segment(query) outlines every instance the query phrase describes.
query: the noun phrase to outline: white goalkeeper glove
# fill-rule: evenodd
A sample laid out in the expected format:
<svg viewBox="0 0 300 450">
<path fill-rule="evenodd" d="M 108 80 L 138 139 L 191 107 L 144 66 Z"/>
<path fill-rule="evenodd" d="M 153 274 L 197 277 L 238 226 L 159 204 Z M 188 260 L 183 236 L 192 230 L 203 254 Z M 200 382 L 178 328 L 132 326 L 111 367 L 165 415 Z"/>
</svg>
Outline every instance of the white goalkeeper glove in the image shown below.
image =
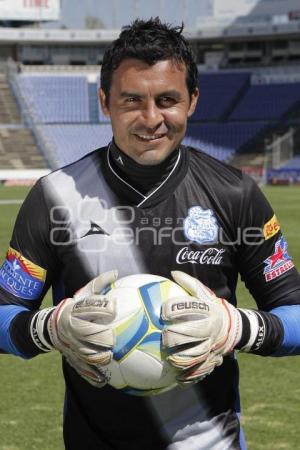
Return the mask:
<svg viewBox="0 0 300 450">
<path fill-rule="evenodd" d="M 114 344 L 114 334 L 110 325 L 116 315 L 114 299 L 99 294 L 104 288 L 117 279 L 117 271 L 111 271 L 102 274 L 92 280 L 75 294 L 73 298 L 64 299 L 55 307 L 42 309 L 32 317 L 30 330 L 32 338 L 36 345 L 43 351 L 49 351 L 55 348 L 64 355 L 72 367 L 86 379 L 89 378 L 96 383 L 103 383 L 103 372 L 96 365 L 104 365 L 109 363 L 112 357 L 112 348 Z"/>
<path fill-rule="evenodd" d="M 102 369 L 103 365 L 94 365 L 88 364 L 78 357 L 74 352 L 66 350 L 64 354 L 63 354 L 67 361 L 70 366 L 84 379 L 92 385 L 99 388 L 103 387 L 107 382 L 107 377 Z"/>
<path fill-rule="evenodd" d="M 223 356 L 232 352 L 241 337 L 242 327 L 242 320 L 238 309 L 223 299 L 219 298 L 209 289 L 198 280 L 180 271 L 173 271 L 172 275 L 175 281 L 191 295 L 168 299 L 162 306 L 162 318 L 167 324 L 162 333 L 162 341 L 169 354 L 167 358 L 170 363 L 182 371 L 178 377 L 178 381 L 183 384 L 196 382 L 202 379 L 213 371 L 215 367 L 221 365 L 223 361 Z"/>
</svg>

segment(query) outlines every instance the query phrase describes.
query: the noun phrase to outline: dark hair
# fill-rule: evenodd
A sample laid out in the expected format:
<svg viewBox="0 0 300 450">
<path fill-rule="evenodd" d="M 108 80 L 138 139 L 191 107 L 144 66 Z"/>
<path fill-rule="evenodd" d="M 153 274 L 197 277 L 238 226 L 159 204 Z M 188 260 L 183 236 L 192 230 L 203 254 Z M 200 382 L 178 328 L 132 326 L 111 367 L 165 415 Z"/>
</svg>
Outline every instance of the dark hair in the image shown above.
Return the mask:
<svg viewBox="0 0 300 450">
<path fill-rule="evenodd" d="M 118 68 L 122 61 L 128 58 L 133 58 L 141 60 L 152 66 L 159 61 L 168 60 L 172 60 L 178 64 L 184 63 L 187 69 L 186 82 L 190 97 L 197 87 L 198 70 L 190 47 L 187 41 L 182 34 L 183 29 L 183 25 L 174 27 L 162 22 L 158 17 L 145 21 L 137 18 L 131 25 L 123 27 L 119 37 L 112 44 L 106 51 L 103 58 L 101 73 L 101 86 L 106 96 L 107 105 L 109 100 L 109 94 L 113 73 Z"/>
</svg>

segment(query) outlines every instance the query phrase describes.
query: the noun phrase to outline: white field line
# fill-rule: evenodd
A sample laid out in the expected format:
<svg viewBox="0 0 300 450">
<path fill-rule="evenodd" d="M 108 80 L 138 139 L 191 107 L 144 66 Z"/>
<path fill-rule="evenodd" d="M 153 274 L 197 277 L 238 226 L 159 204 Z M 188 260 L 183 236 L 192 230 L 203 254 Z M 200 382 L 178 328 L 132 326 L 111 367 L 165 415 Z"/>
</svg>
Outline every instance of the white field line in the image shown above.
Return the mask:
<svg viewBox="0 0 300 450">
<path fill-rule="evenodd" d="M 2 199 L 4 200 L 0 200 L 0 205 L 9 205 L 22 204 L 24 200 L 22 199 L 12 199 L 8 200 Z"/>
</svg>

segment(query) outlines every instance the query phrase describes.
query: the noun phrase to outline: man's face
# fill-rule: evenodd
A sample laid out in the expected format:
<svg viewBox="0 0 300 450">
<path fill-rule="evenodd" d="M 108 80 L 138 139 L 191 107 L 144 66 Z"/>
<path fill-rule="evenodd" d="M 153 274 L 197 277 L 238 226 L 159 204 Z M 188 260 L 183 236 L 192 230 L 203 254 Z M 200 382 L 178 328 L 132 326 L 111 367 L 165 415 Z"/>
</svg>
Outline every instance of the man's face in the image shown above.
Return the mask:
<svg viewBox="0 0 300 450">
<path fill-rule="evenodd" d="M 144 62 L 136 59 L 125 59 L 113 73 L 108 105 L 106 103 L 106 97 L 104 91 L 100 89 L 99 94 L 101 105 L 104 112 L 111 120 L 115 143 L 123 152 L 137 162 L 144 165 L 154 165 L 163 161 L 171 152 L 177 148 L 185 135 L 188 117 L 194 112 L 198 96 L 198 89 L 190 98 L 186 83 L 186 68 L 184 64 L 180 66 L 169 60 L 161 61 L 151 66 Z"/>
</svg>

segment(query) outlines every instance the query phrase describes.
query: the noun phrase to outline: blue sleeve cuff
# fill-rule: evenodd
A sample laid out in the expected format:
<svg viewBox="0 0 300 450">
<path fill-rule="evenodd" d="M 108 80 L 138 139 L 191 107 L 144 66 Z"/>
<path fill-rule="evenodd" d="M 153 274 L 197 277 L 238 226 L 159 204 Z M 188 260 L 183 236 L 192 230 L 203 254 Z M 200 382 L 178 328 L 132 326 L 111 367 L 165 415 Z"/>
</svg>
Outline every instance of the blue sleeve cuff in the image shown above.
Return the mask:
<svg viewBox="0 0 300 450">
<path fill-rule="evenodd" d="M 300 355 L 300 305 L 287 305 L 285 306 L 281 306 L 273 309 L 269 312 L 275 315 L 280 319 L 284 329 L 284 337 L 281 345 L 279 349 L 271 355 L 276 357 L 279 356 Z"/>
<path fill-rule="evenodd" d="M 19 351 L 15 346 L 11 339 L 10 332 L 10 325 L 15 316 L 21 312 L 29 310 L 25 307 L 14 305 L 1 305 L 0 308 L 0 348 L 6 352 L 27 359 L 27 357 L 21 353 Z"/>
</svg>

